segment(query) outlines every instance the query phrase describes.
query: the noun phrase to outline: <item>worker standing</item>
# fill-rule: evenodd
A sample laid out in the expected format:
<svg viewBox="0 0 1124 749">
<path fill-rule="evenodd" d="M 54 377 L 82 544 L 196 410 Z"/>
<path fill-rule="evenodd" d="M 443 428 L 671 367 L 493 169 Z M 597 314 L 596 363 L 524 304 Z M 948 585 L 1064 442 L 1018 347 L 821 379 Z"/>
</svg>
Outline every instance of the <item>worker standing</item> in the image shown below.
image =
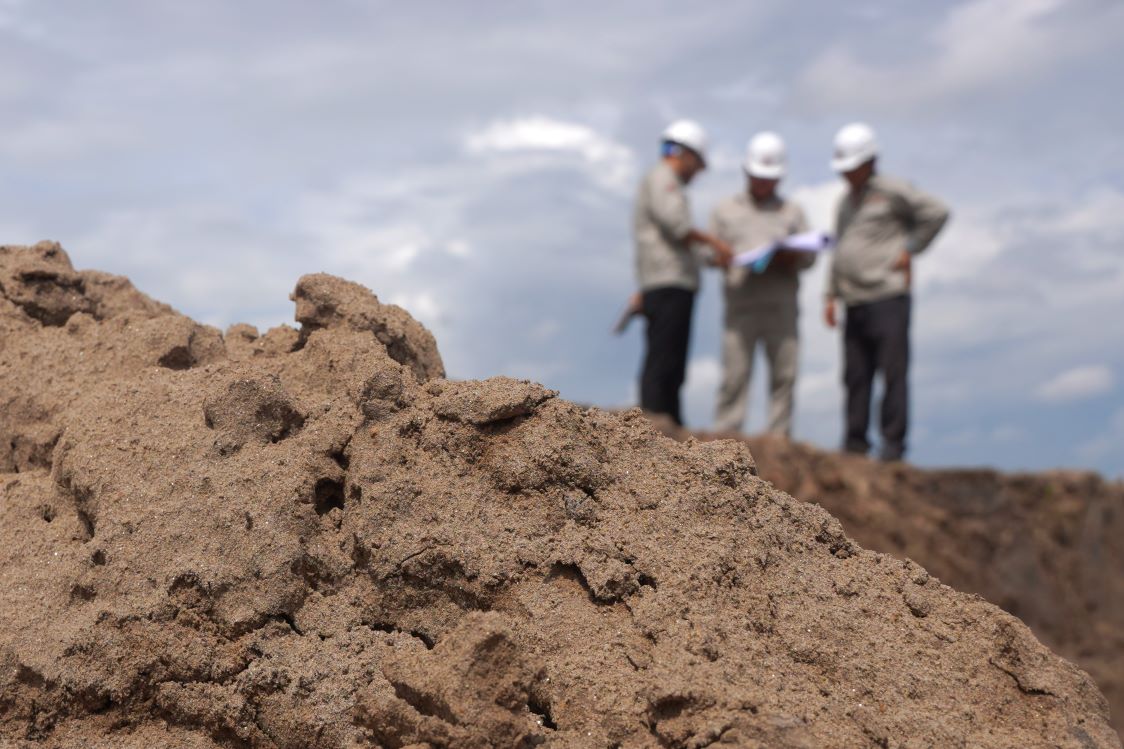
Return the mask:
<svg viewBox="0 0 1124 749">
<path fill-rule="evenodd" d="M 814 264 L 815 253 L 778 250 L 762 273 L 755 273 L 750 267 L 733 267 L 726 272 L 724 287 L 724 321 L 722 337 L 722 378 L 717 401 L 715 429 L 720 432 L 740 432 L 746 417 L 755 353 L 759 344 L 763 345 L 769 368 L 769 398 L 768 433 L 785 437 L 791 436 L 794 393 L 798 362 L 798 334 L 797 330 L 799 273 Z M 808 230 L 802 208 L 778 195 L 777 187 L 787 168 L 785 142 L 773 132 L 755 134 L 748 144 L 745 165 L 747 188 L 719 203 L 711 217 L 711 232 L 739 252 L 748 251 Z"/>
<path fill-rule="evenodd" d="M 866 124 L 856 123 L 842 128 L 835 138 L 832 168 L 843 176 L 851 188 L 838 205 L 836 250 L 829 276 L 825 304 L 825 321 L 830 328 L 837 324 L 836 299 L 845 305 L 844 342 L 844 379 L 846 391 L 844 450 L 866 454 L 871 446 L 867 437 L 874 375 L 880 371 L 885 385 L 881 410 L 882 460 L 901 460 L 905 454 L 908 413 L 909 330 L 911 311 L 911 283 L 913 258 L 928 247 L 949 218 L 949 209 L 935 198 L 920 191 L 906 182 L 879 174 L 876 168 L 878 149 L 874 132 Z"/>
<path fill-rule="evenodd" d="M 699 285 L 699 256 L 694 245 L 705 245 L 711 249 L 711 261 L 724 267 L 729 264 L 733 252 L 725 242 L 694 228 L 685 188 L 706 165 L 707 136 L 701 126 L 691 120 L 679 120 L 667 127 L 661 137 L 661 158 L 642 180 L 637 193 L 634 212 L 634 238 L 636 250 L 636 266 L 643 314 L 647 321 L 646 348 L 640 382 L 640 404 L 645 411 L 667 415 L 677 424 L 682 424 L 680 389 L 685 380 L 694 297 Z"/>
</svg>

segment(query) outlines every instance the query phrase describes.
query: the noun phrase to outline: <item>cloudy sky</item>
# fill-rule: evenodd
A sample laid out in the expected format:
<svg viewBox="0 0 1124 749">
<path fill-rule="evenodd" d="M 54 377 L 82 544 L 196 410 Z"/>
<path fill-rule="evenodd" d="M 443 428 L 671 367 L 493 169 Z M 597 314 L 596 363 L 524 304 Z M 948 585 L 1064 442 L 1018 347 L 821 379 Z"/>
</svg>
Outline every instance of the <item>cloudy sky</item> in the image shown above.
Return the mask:
<svg viewBox="0 0 1124 749">
<path fill-rule="evenodd" d="M 301 273 L 324 270 L 351 278 L 409 309 L 435 331 L 452 377 L 511 374 L 540 380 L 574 400 L 612 406 L 632 404 L 640 350 L 640 326 L 615 339 L 608 332 L 633 283 L 628 214 L 635 183 L 655 157 L 658 132 L 672 118 L 689 115 L 707 125 L 716 146 L 711 169 L 692 186 L 692 203 L 700 223 L 720 197 L 742 188 L 738 164 L 745 141 L 759 128 L 782 132 L 793 156 L 786 190 L 826 229 L 839 186 L 827 168 L 832 133 L 853 118 L 869 121 L 881 134 L 884 170 L 910 179 L 953 205 L 954 222 L 921 262 L 916 299 L 912 458 L 924 465 L 995 465 L 1007 468 L 1087 467 L 1124 476 L 1124 23 L 1120 0 L 969 0 L 965 2 L 563 2 L 399 3 L 362 1 L 226 0 L 0 0 L 0 242 L 60 239 L 78 266 L 129 275 L 143 290 L 219 327 L 241 320 L 266 328 L 292 319 L 287 295 Z M 797 438 L 834 447 L 840 434 L 839 342 L 818 317 L 823 267 L 806 273 L 802 294 L 802 376 L 798 393 Z M 697 311 L 686 407 L 692 426 L 709 426 L 718 374 L 719 298 L 711 275 Z M 750 429 L 762 426 L 763 384 L 757 378 Z"/>
</svg>

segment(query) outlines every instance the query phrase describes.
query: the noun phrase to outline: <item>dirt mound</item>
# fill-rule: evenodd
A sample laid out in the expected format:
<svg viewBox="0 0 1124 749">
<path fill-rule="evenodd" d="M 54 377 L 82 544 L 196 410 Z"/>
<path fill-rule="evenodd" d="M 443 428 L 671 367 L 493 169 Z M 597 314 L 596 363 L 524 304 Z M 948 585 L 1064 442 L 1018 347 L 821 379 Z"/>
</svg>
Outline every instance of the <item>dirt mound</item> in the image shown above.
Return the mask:
<svg viewBox="0 0 1124 749">
<path fill-rule="evenodd" d="M 127 279 L 96 272 L 75 272 L 60 245 L 45 241 L 31 248 L 0 246 L 0 472 L 50 468 L 52 450 L 61 432 L 60 415 L 79 397 L 98 382 L 130 379 L 154 366 L 177 370 L 224 358 L 222 335 L 217 329 L 202 326 L 139 293 Z"/>
<path fill-rule="evenodd" d="M 1124 483 L 1106 481 L 1093 474 L 1061 471 L 1035 475 L 1006 475 L 990 470 L 923 470 L 905 465 L 888 465 L 768 438 L 747 440 L 765 478 L 797 498 L 817 502 L 842 521 L 844 529 L 865 546 L 917 561 L 951 587 L 981 595 L 1021 618 L 1049 646 L 1090 672 L 1108 699 L 1119 731 L 1124 724 L 1124 564 Z"/>
<path fill-rule="evenodd" d="M 856 547 L 826 510 L 794 500 L 760 479 L 745 445 L 731 441 L 678 443 L 663 437 L 637 412 L 618 415 L 576 406 L 531 383 L 501 378 L 460 384 L 440 379 L 440 360 L 425 329 L 353 284 L 324 276 L 302 278 L 295 295 L 303 329 L 259 338 L 241 326 L 223 338 L 196 326 L 177 368 L 159 364 L 170 338 L 183 342 L 181 317 L 165 308 L 130 313 L 119 292 L 106 313 L 60 269 L 58 287 L 38 289 L 49 323 L 4 291 L 5 347 L 0 352 L 0 403 L 32 399 L 42 410 L 4 422 L 4 442 L 37 430 L 56 435 L 0 477 L 0 743 L 14 746 L 403 747 L 1119 747 L 1102 697 L 1088 676 L 1041 645 L 1020 621 L 981 599 L 946 587 L 917 565 Z M 5 250 L 3 272 L 41 251 Z"/>
</svg>

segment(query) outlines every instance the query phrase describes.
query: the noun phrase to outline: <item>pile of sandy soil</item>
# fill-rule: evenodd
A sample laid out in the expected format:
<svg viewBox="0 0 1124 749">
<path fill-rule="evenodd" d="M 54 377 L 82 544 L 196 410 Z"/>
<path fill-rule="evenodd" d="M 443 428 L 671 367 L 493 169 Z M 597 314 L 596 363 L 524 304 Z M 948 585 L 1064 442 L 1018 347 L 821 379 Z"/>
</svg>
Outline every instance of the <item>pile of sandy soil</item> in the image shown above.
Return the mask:
<svg viewBox="0 0 1124 749">
<path fill-rule="evenodd" d="M 1087 675 L 1040 644 L 1021 621 L 977 597 L 944 586 L 920 566 L 859 548 L 825 510 L 783 494 L 761 479 L 743 443 L 668 440 L 636 412 L 616 415 L 567 403 L 539 385 L 500 377 L 478 382 L 447 382 L 432 337 L 400 308 L 382 304 L 362 287 L 325 275 L 304 276 L 294 292 L 300 330 L 233 328 L 224 336 L 142 296 L 123 279 L 73 270 L 60 247 L 0 248 L 0 571 L 0 745 L 79 747 L 709 747 L 1119 747 L 1102 695 Z"/>
<path fill-rule="evenodd" d="M 1007 475 L 991 470 L 924 470 L 901 464 L 890 465 L 769 438 L 747 440 L 763 477 L 799 499 L 818 502 L 841 521 L 846 532 L 866 547 L 915 560 L 951 587 L 981 595 L 1022 619 L 1043 642 L 1090 673 L 1108 699 L 1117 730 L 1124 730 L 1124 483 L 1107 481 L 1093 473 L 1068 471 Z"/>
</svg>

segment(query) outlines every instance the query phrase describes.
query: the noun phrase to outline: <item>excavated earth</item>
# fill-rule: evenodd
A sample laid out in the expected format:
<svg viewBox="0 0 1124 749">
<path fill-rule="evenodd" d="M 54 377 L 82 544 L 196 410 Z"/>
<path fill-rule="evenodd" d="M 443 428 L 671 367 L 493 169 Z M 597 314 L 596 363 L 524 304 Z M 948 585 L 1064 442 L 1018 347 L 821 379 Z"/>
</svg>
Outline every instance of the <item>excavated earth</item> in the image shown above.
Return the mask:
<svg viewBox="0 0 1124 749">
<path fill-rule="evenodd" d="M 414 319 L 355 284 L 321 274 L 301 278 L 293 295 L 299 329 L 206 328 L 141 295 L 125 279 L 73 269 L 61 247 L 0 247 L 0 747 L 567 747 L 1120 747 L 1103 697 L 1087 674 L 1043 646 L 1020 620 L 978 597 L 949 588 L 916 564 L 858 547 L 823 508 L 788 497 L 760 478 L 744 443 L 667 440 L 637 412 L 613 414 L 568 403 L 536 384 L 499 377 L 479 382 L 448 382 L 432 337 Z"/>
<path fill-rule="evenodd" d="M 1117 731 L 1124 730 L 1124 481 L 1107 481 L 1095 474 L 1070 471 L 1007 475 L 991 470 L 923 470 L 902 464 L 888 465 L 854 456 L 823 452 L 806 445 L 763 437 L 746 441 L 764 478 L 801 500 L 818 502 L 841 521 L 846 532 L 866 547 L 914 560 L 955 589 L 976 593 L 1022 619 L 1043 642 L 1090 673 L 1108 699 Z"/>
</svg>

